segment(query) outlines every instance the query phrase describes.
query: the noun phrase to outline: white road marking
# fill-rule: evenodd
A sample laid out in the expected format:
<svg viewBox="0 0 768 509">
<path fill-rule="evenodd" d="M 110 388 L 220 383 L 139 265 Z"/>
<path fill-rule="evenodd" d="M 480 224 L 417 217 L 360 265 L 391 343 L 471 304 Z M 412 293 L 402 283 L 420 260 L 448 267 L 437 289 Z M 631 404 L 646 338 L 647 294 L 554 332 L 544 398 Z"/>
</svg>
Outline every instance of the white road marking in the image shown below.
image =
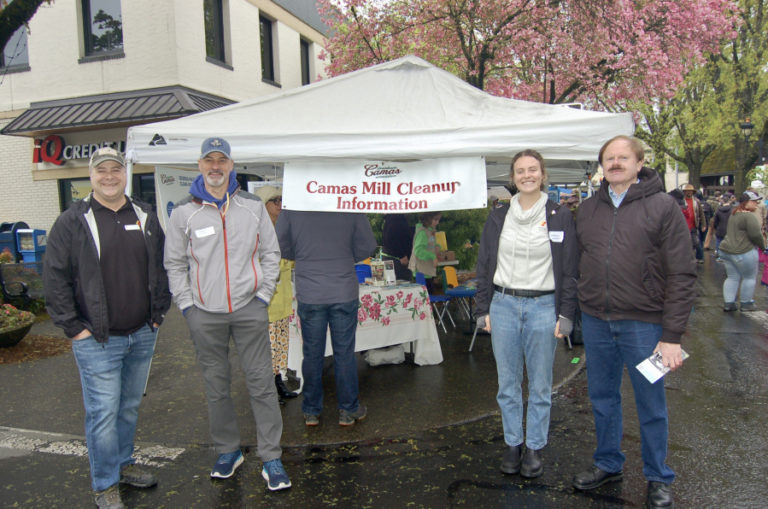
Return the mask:
<svg viewBox="0 0 768 509">
<path fill-rule="evenodd" d="M 0 426 L 0 459 L 28 455 L 34 453 L 44 453 L 68 456 L 87 457 L 87 448 L 84 437 L 80 436 L 5 427 Z M 153 467 L 163 467 L 168 463 L 177 459 L 186 450 L 182 448 L 174 448 L 166 447 L 160 444 L 138 443 L 135 447 L 134 456 L 138 464 Z"/>
</svg>

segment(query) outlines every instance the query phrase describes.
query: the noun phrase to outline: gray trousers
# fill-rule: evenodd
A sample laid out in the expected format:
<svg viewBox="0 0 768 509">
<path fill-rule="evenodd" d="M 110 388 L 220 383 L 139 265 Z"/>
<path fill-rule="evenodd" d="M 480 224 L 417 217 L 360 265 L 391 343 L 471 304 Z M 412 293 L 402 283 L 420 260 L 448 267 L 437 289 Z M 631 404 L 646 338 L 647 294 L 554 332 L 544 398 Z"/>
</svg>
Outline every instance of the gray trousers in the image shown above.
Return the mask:
<svg viewBox="0 0 768 509">
<path fill-rule="evenodd" d="M 267 308 L 263 302 L 255 297 L 248 305 L 232 313 L 211 313 L 193 306 L 187 313 L 186 318 L 196 350 L 197 358 L 203 374 L 205 391 L 208 405 L 210 433 L 217 454 L 233 452 L 240 447 L 240 435 L 233 403 L 230 393 L 231 379 L 229 357 L 229 342 L 232 337 L 243 370 L 257 429 L 258 452 L 264 462 L 281 457 L 282 416 L 278 401 L 272 368 L 271 346 L 269 341 Z"/>
</svg>

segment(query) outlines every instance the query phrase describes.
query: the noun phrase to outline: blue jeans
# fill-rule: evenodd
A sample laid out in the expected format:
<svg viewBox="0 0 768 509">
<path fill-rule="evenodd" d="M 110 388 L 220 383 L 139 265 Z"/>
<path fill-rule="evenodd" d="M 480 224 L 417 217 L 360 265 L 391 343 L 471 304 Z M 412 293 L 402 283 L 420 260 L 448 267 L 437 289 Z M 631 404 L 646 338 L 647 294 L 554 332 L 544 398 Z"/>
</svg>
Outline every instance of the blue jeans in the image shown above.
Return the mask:
<svg viewBox="0 0 768 509">
<path fill-rule="evenodd" d="M 134 437 L 139 407 L 153 354 L 157 332 L 147 325 L 127 336 L 110 336 L 106 343 L 98 343 L 92 336 L 82 340 L 72 340 L 72 348 L 80 374 L 85 412 L 85 432 L 90 464 L 92 486 L 95 491 L 102 491 L 119 482 L 120 467 L 133 463 Z"/>
<path fill-rule="evenodd" d="M 308 304 L 299 302 L 297 308 L 300 320 L 303 340 L 303 357 L 302 368 L 304 380 L 302 409 L 304 414 L 321 415 L 323 406 L 323 397 L 322 374 L 325 354 L 327 330 L 330 326 L 336 388 L 339 408 L 351 412 L 357 411 L 359 406 L 357 364 L 355 356 L 355 339 L 359 301 L 356 299 L 351 302 L 327 304 Z"/>
<path fill-rule="evenodd" d="M 586 357 L 589 396 L 592 404 L 597 438 L 597 448 L 594 454 L 594 465 L 607 472 L 617 472 L 622 470 L 625 458 L 621 450 L 623 427 L 621 397 L 621 385 L 625 364 L 633 387 L 641 434 L 643 471 L 647 480 L 670 484 L 676 475 L 666 463 L 668 435 L 668 420 L 663 378 L 653 385 L 636 369 L 636 365 L 651 355 L 661 337 L 662 325 L 632 320 L 614 320 L 606 321 L 582 312 L 582 324 Z"/>
<path fill-rule="evenodd" d="M 758 253 L 756 249 L 752 249 L 746 253 L 740 254 L 733 254 L 721 251 L 720 256 L 723 260 L 727 276 L 723 284 L 723 296 L 726 303 L 735 303 L 738 293 L 740 301 L 745 303 L 753 300 L 758 270 Z"/>
<path fill-rule="evenodd" d="M 505 441 L 509 446 L 517 446 L 525 440 L 527 448 L 537 450 L 543 448 L 547 443 L 550 418 L 552 383 L 552 369 L 557 341 L 554 335 L 556 320 L 554 294 L 533 298 L 514 297 L 495 292 L 490 307 L 491 339 L 497 366 L 499 388 L 497 399 L 502 415 Z M 523 435 L 523 410 L 522 387 L 524 362 L 528 378 L 527 434 Z"/>
</svg>

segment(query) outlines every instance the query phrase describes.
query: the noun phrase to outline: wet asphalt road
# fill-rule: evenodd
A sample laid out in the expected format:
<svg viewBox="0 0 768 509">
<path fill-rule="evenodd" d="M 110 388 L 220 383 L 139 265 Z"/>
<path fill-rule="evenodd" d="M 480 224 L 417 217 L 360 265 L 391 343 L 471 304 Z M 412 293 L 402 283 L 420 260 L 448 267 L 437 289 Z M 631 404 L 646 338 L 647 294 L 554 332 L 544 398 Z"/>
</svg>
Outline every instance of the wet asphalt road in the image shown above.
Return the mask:
<svg viewBox="0 0 768 509">
<path fill-rule="evenodd" d="M 642 507 L 645 495 L 639 436 L 630 383 L 624 378 L 624 449 L 627 456 L 624 481 L 604 486 L 590 493 L 575 492 L 570 486 L 571 475 L 590 465 L 594 439 L 591 410 L 586 393 L 586 376 L 582 371 L 560 388 L 554 398 L 549 445 L 544 452 L 545 474 L 534 481 L 499 473 L 498 464 L 504 447 L 500 420 L 494 404 L 495 370 L 488 339 L 481 338 L 471 355 L 464 352 L 469 340 L 460 333 L 440 338 L 447 361 L 436 367 L 390 366 L 369 369 L 361 363 L 361 394 L 371 408 L 370 417 L 350 430 L 339 430 L 330 411 L 317 432 L 303 429 L 298 400 L 289 401 L 284 410 L 284 462 L 294 485 L 286 492 L 268 493 L 260 476 L 260 462 L 249 446 L 245 463 L 232 480 L 211 481 L 207 475 L 214 458 L 207 442 L 207 422 L 199 375 L 184 341 L 159 343 L 149 394 L 141 409 L 138 438 L 161 483 L 151 490 L 122 489 L 128 507 L 366 507 L 601 508 Z M 768 315 L 764 312 L 724 314 L 721 309 L 721 284 L 725 273 L 708 253 L 697 284 L 699 295 L 683 345 L 691 356 L 682 369 L 666 377 L 670 417 L 670 464 L 679 476 L 673 486 L 677 508 L 768 507 Z M 77 448 L 82 434 L 82 407 L 74 362 L 64 356 L 22 366 L 0 366 L 0 426 L 12 428 L 69 434 L 56 440 L 49 434 L 37 439 L 31 433 L 16 437 L 18 449 L 0 448 L 1 507 L 92 507 L 87 458 L 61 448 Z M 574 370 L 571 358 L 583 356 L 581 349 L 559 349 L 555 380 L 569 377 Z M 244 444 L 254 437 L 242 389 L 235 397 L 241 416 Z M 755 291 L 760 310 L 766 307 L 765 286 Z M 157 454 L 145 447 L 159 444 L 169 449 Z M 325 408 L 334 404 L 331 393 Z"/>
</svg>

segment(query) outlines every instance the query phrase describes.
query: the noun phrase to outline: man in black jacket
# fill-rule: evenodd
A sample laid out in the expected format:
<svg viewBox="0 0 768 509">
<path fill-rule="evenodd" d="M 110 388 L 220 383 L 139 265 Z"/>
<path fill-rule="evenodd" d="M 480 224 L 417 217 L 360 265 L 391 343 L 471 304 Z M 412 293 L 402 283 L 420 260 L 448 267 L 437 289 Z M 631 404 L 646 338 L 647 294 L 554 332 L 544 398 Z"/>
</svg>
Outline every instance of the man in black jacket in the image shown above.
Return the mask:
<svg viewBox="0 0 768 509">
<path fill-rule="evenodd" d="M 125 196 L 127 178 L 124 157 L 115 149 L 104 147 L 93 153 L 88 167 L 93 192 L 85 199 L 75 203 L 57 219 L 49 234 L 44 267 L 44 284 L 47 309 L 52 319 L 72 340 L 72 348 L 80 374 L 86 417 L 85 431 L 96 503 L 100 507 L 123 508 L 117 483 L 144 488 L 157 484 L 155 476 L 137 467 L 132 456 L 138 410 L 154 350 L 157 330 L 171 301 L 167 277 L 162 265 L 164 237 L 157 218 L 149 205 Z"/>
<path fill-rule="evenodd" d="M 663 192 L 661 180 L 655 171 L 643 167 L 644 153 L 642 144 L 635 138 L 619 135 L 602 146 L 599 159 L 605 173 L 605 181 L 595 196 L 585 201 L 580 208 L 577 232 L 581 252 L 578 291 L 587 363 L 588 388 L 595 421 L 597 444 L 592 468 L 576 475 L 573 480 L 574 487 L 581 490 L 593 489 L 607 482 L 621 480 L 624 456 L 621 450 L 622 427 L 621 384 L 623 369 L 626 365 L 634 391 L 641 432 L 643 472 L 648 482 L 648 507 L 667 508 L 673 504 L 670 486 L 676 474 L 665 462 L 667 453 L 668 420 L 663 380 L 651 384 L 635 367 L 654 352 L 660 352 L 663 365 L 673 370 L 682 365 L 681 341 L 695 297 L 694 286 L 696 275 L 690 244 L 690 234 L 684 217 L 674 199 Z"/>
</svg>

